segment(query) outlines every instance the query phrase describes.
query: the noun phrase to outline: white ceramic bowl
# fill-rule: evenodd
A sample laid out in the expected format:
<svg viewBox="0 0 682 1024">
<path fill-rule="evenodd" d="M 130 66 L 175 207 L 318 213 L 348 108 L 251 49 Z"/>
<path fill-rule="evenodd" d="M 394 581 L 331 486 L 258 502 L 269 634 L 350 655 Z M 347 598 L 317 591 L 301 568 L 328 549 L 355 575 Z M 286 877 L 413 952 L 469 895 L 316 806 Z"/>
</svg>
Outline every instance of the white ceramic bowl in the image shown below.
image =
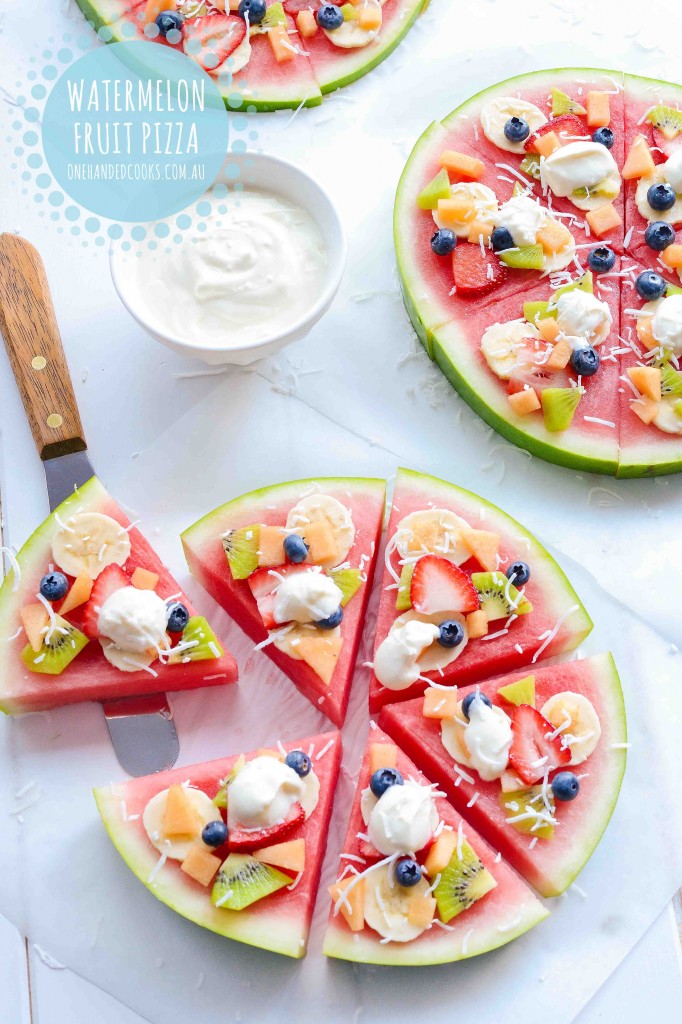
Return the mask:
<svg viewBox="0 0 682 1024">
<path fill-rule="evenodd" d="M 236 347 L 221 347 L 211 344 L 203 344 L 164 332 L 148 321 L 143 310 L 136 306 L 134 296 L 126 287 L 126 275 L 119 270 L 126 254 L 117 246 L 113 247 L 110 256 L 110 268 L 115 289 L 127 310 L 152 337 L 180 354 L 200 359 L 212 365 L 231 364 L 245 365 L 273 354 L 286 345 L 307 335 L 329 308 L 341 283 L 346 263 L 346 243 L 343 228 L 336 210 L 329 196 L 318 183 L 299 167 L 277 157 L 251 152 L 238 155 L 230 154 L 230 163 L 240 165 L 240 180 L 249 187 L 277 194 L 305 209 L 317 224 L 326 245 L 327 263 L 324 279 L 315 302 L 305 314 L 285 330 L 250 344 L 243 344 Z"/>
</svg>

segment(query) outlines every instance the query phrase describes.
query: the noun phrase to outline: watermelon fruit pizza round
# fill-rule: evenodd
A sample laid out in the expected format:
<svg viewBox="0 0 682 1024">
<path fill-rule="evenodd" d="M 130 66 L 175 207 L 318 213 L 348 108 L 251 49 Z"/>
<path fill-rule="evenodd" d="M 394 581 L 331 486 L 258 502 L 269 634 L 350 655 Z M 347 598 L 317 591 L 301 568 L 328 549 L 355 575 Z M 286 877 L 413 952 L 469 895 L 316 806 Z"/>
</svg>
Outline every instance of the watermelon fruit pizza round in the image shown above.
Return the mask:
<svg viewBox="0 0 682 1024">
<path fill-rule="evenodd" d="M 567 467 L 625 478 L 682 471 L 682 388 L 679 361 L 682 351 L 682 242 L 675 236 L 682 219 L 682 88 L 667 83 L 597 69 L 559 69 L 520 76 L 498 84 L 472 98 L 426 130 L 414 148 L 398 185 L 394 214 L 394 233 L 399 274 L 406 307 L 421 343 L 457 391 L 485 421 L 505 437 L 536 456 Z"/>
<path fill-rule="evenodd" d="M 371 71 L 398 46 L 430 0 L 348 0 L 343 4 L 330 4 L 315 0 L 112 0 L 76 0 L 80 8 L 96 30 L 104 29 L 107 41 L 151 40 L 186 53 L 215 78 L 228 106 L 235 107 L 245 104 L 262 111 L 318 105 L 322 96 L 352 82 Z"/>
</svg>

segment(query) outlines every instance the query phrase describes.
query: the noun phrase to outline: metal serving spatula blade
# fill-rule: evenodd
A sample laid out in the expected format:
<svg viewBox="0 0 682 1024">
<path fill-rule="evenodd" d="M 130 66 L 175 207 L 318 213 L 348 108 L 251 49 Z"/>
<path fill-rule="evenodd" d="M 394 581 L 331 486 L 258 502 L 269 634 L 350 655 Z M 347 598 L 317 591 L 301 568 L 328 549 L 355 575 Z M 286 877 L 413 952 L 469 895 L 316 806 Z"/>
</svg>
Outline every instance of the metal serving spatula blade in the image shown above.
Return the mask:
<svg viewBox="0 0 682 1024">
<path fill-rule="evenodd" d="M 14 234 L 0 234 L 0 328 L 37 448 L 45 469 L 50 509 L 54 510 L 61 502 L 94 475 L 56 320 L 44 267 L 37 251 L 30 243 Z M 133 777 L 167 769 L 176 762 L 179 752 L 179 741 L 165 694 L 106 701 L 102 704 L 116 756 L 123 769 Z"/>
</svg>

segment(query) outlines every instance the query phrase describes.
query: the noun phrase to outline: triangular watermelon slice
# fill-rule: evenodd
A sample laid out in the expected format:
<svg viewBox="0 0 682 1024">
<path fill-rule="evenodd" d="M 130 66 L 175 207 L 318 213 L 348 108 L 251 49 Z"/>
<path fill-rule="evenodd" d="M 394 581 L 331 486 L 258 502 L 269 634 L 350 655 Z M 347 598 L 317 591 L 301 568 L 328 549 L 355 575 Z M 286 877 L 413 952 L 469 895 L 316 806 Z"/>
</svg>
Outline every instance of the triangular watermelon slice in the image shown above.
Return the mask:
<svg viewBox="0 0 682 1024">
<path fill-rule="evenodd" d="M 114 845 L 135 875 L 157 898 L 194 923 L 229 938 L 296 958 L 304 957 L 324 852 L 341 756 L 341 740 L 338 732 L 328 732 L 274 748 L 181 768 L 95 789 L 95 797 L 102 819 Z M 201 838 L 202 821 L 223 820 L 225 783 L 256 758 L 274 758 L 280 761 L 291 751 L 303 751 L 313 767 L 302 781 L 305 790 L 300 802 L 309 816 L 276 835 L 251 832 L 236 852 L 231 852 L 232 832 L 228 832 L 228 842 L 216 848 L 206 845 Z M 171 856 L 183 849 L 166 845 L 157 833 L 155 842 L 171 852 L 164 857 L 150 839 L 145 826 L 145 810 L 152 799 L 171 788 L 200 792 L 200 821 L 181 841 L 191 853 L 189 863 Z M 224 878 L 237 870 L 247 885 L 225 892 Z M 255 895 L 261 897 L 239 909 L 227 909 L 230 899 L 248 899 Z M 147 812 L 147 824 L 151 821 L 152 810 Z"/>
<path fill-rule="evenodd" d="M 276 485 L 246 494 L 211 512 L 184 532 L 182 539 L 190 570 L 225 610 L 317 707 L 339 726 L 344 720 L 378 550 L 384 512 L 385 481 L 359 478 L 320 478 Z M 270 615 L 274 592 L 284 575 L 315 568 L 309 564 L 293 566 L 282 554 L 268 560 L 270 568 L 262 565 L 265 542 L 261 527 L 269 528 L 269 538 L 282 549 L 282 532 L 293 509 L 302 501 L 318 500 L 315 496 L 340 503 L 349 515 L 354 531 L 351 547 L 343 546 L 340 563 L 328 569 L 332 576 L 347 569 L 355 576 L 358 588 L 343 606 L 343 619 L 337 630 L 319 630 L 307 625 L 295 632 L 297 658 L 277 647 L 274 641 L 288 643 L 289 626 L 276 625 Z M 239 544 L 254 556 L 234 578 L 225 546 L 240 550 Z M 260 556 L 256 546 L 259 536 Z"/>
<path fill-rule="evenodd" d="M 626 763 L 626 721 L 622 690 L 613 658 L 608 654 L 515 673 L 458 690 L 449 700 L 460 702 L 478 690 L 515 723 L 527 713 L 529 696 L 535 709 L 549 719 L 544 735 L 563 725 L 552 742 L 559 742 L 564 731 L 571 742 L 575 760 L 548 773 L 549 785 L 558 772 L 567 771 L 578 776 L 579 794 L 570 801 L 556 799 L 544 782 L 546 802 L 542 795 L 544 766 L 539 764 L 532 794 L 514 771 L 514 745 L 504 776 L 485 782 L 473 766 L 454 759 L 451 750 L 466 751 L 459 741 L 463 733 L 456 723 L 466 722 L 461 708 L 445 718 L 425 717 L 423 711 L 443 705 L 443 713 L 453 709 L 445 706 L 446 690 L 439 689 L 420 699 L 382 709 L 380 724 L 443 789 L 456 808 L 542 896 L 555 896 L 565 891 L 585 865 L 604 832 L 617 801 Z M 547 817 L 525 814 L 530 799 L 533 807 Z M 578 700 L 558 698 L 558 694 L 578 695 Z M 599 720 L 594 719 L 585 701 L 589 701 Z M 512 825 L 508 818 L 522 818 Z M 522 723 L 518 728 L 527 736 Z"/>
<path fill-rule="evenodd" d="M 92 700 L 105 700 L 230 683 L 237 679 L 237 666 L 231 655 L 223 649 L 204 618 L 197 615 L 186 595 L 144 537 L 107 492 L 95 476 L 53 512 L 22 547 L 0 590 L 0 631 L 5 649 L 0 670 L 0 709 L 10 715 Z M 107 639 L 97 639 L 97 625 L 100 606 L 113 592 L 124 587 L 153 591 L 159 600 L 149 599 L 156 614 L 164 615 L 161 601 L 170 609 L 176 603 L 183 605 L 190 619 L 184 631 L 169 632 L 162 643 L 178 648 L 161 656 L 123 652 L 118 667 L 104 655 L 104 645 L 111 647 Z M 77 546 L 72 524 L 93 513 L 93 523 L 104 532 L 101 550 L 92 550 L 90 574 L 81 575 L 73 561 Z M 42 600 L 39 594 L 42 578 L 53 571 L 64 572 L 69 594 L 53 602 Z M 52 547 L 59 536 L 67 540 L 62 545 L 62 555 L 70 564 L 61 565 Z M 58 658 L 46 646 L 47 640 L 62 652 Z M 112 556 L 110 545 L 123 544 Z M 27 641 L 27 635 L 35 639 L 35 649 Z"/>
<path fill-rule="evenodd" d="M 397 474 L 390 518 L 374 651 L 375 670 L 370 683 L 370 712 L 377 712 L 383 705 L 416 697 L 430 681 L 465 684 L 555 656 L 578 646 L 591 630 L 591 622 L 581 602 L 556 562 L 531 534 L 495 506 L 468 491 L 430 476 L 403 469 Z M 460 615 L 466 642 L 450 651 L 434 641 L 418 659 L 420 678 L 403 688 L 393 688 L 380 682 L 376 673 L 377 653 L 399 617 L 414 617 L 405 576 L 428 550 L 460 565 L 459 571 L 490 592 L 480 598 L 490 615 L 495 614 L 487 602 L 493 591 L 501 595 L 497 617 L 481 624 L 480 609 L 473 619 Z M 524 562 L 530 568 L 530 578 L 515 597 L 505 574 L 516 560 Z M 401 557 L 399 547 L 403 538 L 417 551 Z M 419 528 L 413 519 L 405 523 L 406 517 L 425 513 Z M 446 529 L 450 540 L 444 545 L 442 530 Z M 399 611 L 396 604 L 401 599 L 406 602 Z M 449 655 L 449 664 L 445 665 L 442 655 Z M 438 625 L 440 618 L 436 614 L 431 620 Z"/>
<path fill-rule="evenodd" d="M 324 945 L 325 955 L 356 962 L 392 965 L 425 965 L 455 961 L 490 951 L 525 933 L 549 914 L 538 899 L 418 769 L 403 749 L 379 729 L 373 726 L 359 775 L 359 780 L 335 883 L 331 888 L 332 904 Z M 403 791 L 408 790 L 434 809 L 435 828 L 422 850 L 409 852 L 424 869 L 424 877 L 408 888 L 397 884 L 396 863 L 403 859 L 403 853 L 386 856 L 367 840 L 366 816 L 378 802 L 368 786 L 375 770 L 385 767 L 397 769 L 403 781 Z M 386 833 L 390 832 L 391 817 L 387 819 Z"/>
</svg>

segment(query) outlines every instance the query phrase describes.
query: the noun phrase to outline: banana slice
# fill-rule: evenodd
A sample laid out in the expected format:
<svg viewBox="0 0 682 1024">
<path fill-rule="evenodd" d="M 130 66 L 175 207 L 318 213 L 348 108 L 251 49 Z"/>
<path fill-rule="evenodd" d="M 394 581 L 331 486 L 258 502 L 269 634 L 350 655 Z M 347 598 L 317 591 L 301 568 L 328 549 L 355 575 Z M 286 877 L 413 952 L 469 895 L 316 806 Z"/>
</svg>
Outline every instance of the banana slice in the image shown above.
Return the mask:
<svg viewBox="0 0 682 1024">
<path fill-rule="evenodd" d="M 163 790 L 154 796 L 147 804 L 143 813 L 143 824 L 150 840 L 159 853 L 166 853 L 167 857 L 175 860 L 184 861 L 192 847 L 200 837 L 204 825 L 217 820 L 220 815 L 211 799 L 202 791 L 186 787 L 186 793 L 198 815 L 199 824 L 195 835 L 185 838 L 166 839 L 163 834 L 163 821 L 169 789 Z"/>
<path fill-rule="evenodd" d="M 522 363 L 521 354 L 528 347 L 528 340 L 533 341 L 540 338 L 539 332 L 535 326 L 524 321 L 516 320 L 511 322 L 493 324 L 485 332 L 481 341 L 481 351 L 490 369 L 499 377 L 504 380 L 508 380 L 512 374 Z"/>
<path fill-rule="evenodd" d="M 464 220 L 446 224 L 439 218 L 437 209 L 433 211 L 433 220 L 439 228 L 447 227 L 453 230 L 457 236 L 463 238 L 468 237 L 471 223 L 475 219 L 487 223 L 493 224 L 498 214 L 498 202 L 494 191 L 489 187 L 476 182 L 462 182 L 451 185 L 451 191 L 453 199 L 460 200 L 469 206 L 471 211 Z"/>
<path fill-rule="evenodd" d="M 343 23 L 339 28 L 332 30 L 323 30 L 328 39 L 336 46 L 349 49 L 365 47 L 380 34 L 381 24 L 372 29 L 363 29 L 355 18 Z M 376 9 L 381 16 L 382 3 L 377 0 L 363 0 L 362 4 L 354 6 L 356 12 L 365 9 Z"/>
<path fill-rule="evenodd" d="M 345 561 L 353 545 L 355 537 L 355 529 L 349 509 L 333 496 L 316 493 L 302 498 L 290 511 L 287 518 L 286 527 L 291 530 L 301 529 L 311 522 L 326 521 L 331 528 L 338 551 L 338 561 L 322 563 L 324 568 L 330 568 Z"/>
<path fill-rule="evenodd" d="M 371 872 L 366 878 L 364 904 L 364 915 L 367 925 L 384 938 L 394 942 L 409 942 L 416 938 L 429 927 L 411 923 L 408 918 L 411 900 L 429 896 L 429 883 L 424 877 L 415 885 L 409 888 L 401 887 L 394 879 L 394 864 L 388 864 Z"/>
<path fill-rule="evenodd" d="M 513 117 L 518 117 L 523 119 L 528 123 L 531 134 L 547 122 L 547 117 L 538 107 L 531 103 L 515 97 L 501 97 L 490 101 L 482 108 L 480 117 L 482 129 L 486 137 L 495 145 L 504 150 L 515 153 L 523 153 L 525 140 L 521 142 L 510 142 L 504 134 L 504 128 L 507 121 Z"/>
<path fill-rule="evenodd" d="M 145 671 L 156 659 L 158 654 L 147 652 L 138 653 L 124 650 L 119 647 L 112 641 L 105 637 L 100 639 L 103 653 L 108 662 L 121 671 L 128 672 Z"/>
<path fill-rule="evenodd" d="M 250 39 L 250 33 L 246 33 L 244 39 L 225 62 L 217 68 L 209 71 L 209 74 L 217 75 L 228 70 L 233 76 L 244 68 L 250 60 L 252 51 Z"/>
<path fill-rule="evenodd" d="M 569 197 L 572 204 L 577 208 L 583 211 L 588 211 L 593 210 L 612 202 L 619 195 L 621 187 L 621 179 L 617 172 L 606 177 L 603 181 L 599 183 L 599 193 L 595 192 L 583 198 L 577 197 L 573 195 Z M 649 206 L 649 214 L 654 213 Z"/>
<path fill-rule="evenodd" d="M 320 791 L 320 782 L 312 768 L 308 775 L 303 778 L 304 789 L 299 802 L 304 811 L 306 820 L 310 817 L 318 804 Z"/>
<path fill-rule="evenodd" d="M 466 767 L 474 768 L 464 736 L 465 730 L 468 723 L 462 711 L 462 702 L 460 701 L 457 706 L 456 716 L 452 719 L 443 719 L 441 723 L 441 738 L 443 745 L 454 761 Z"/>
<path fill-rule="evenodd" d="M 556 728 L 568 723 L 560 735 L 564 744 L 569 746 L 571 753 L 570 764 L 575 765 L 582 763 L 593 753 L 600 739 L 601 729 L 599 718 L 592 703 L 583 695 L 568 691 L 553 695 L 542 707 L 541 714 Z"/>
<path fill-rule="evenodd" d="M 94 580 L 110 564 L 124 565 L 130 556 L 131 545 L 128 533 L 116 520 L 104 514 L 91 512 L 73 514 L 59 528 L 52 538 L 52 552 L 55 563 L 67 574 L 75 577 L 85 575 Z"/>
<path fill-rule="evenodd" d="M 562 229 L 565 234 L 566 240 L 565 245 L 558 251 L 554 253 L 545 253 L 544 258 L 544 272 L 552 272 L 564 269 L 573 263 L 576 252 L 576 244 L 575 239 L 569 229 L 554 218 L 548 217 L 545 221 L 545 225 L 552 224 Z"/>
<path fill-rule="evenodd" d="M 312 636 L 320 634 L 320 630 L 313 625 L 300 624 L 295 626 L 290 630 L 282 635 L 276 637 L 273 642 L 275 647 L 295 660 L 303 660 L 298 652 L 298 646 L 301 639 L 309 638 Z M 339 626 L 334 629 L 324 631 L 324 636 L 329 639 L 341 637 L 341 630 Z M 277 629 L 273 632 L 277 633 Z"/>
<path fill-rule="evenodd" d="M 664 432 L 671 434 L 682 434 L 682 417 L 676 410 L 679 398 L 664 398 L 658 404 L 658 410 L 656 415 L 652 421 L 654 425 Z"/>
<path fill-rule="evenodd" d="M 666 182 L 665 169 L 665 164 L 657 166 L 655 172 L 652 176 L 640 179 L 636 188 L 635 201 L 639 212 L 648 222 L 659 221 L 664 221 L 673 225 L 678 225 L 682 223 L 682 196 L 678 195 L 674 206 L 664 211 L 654 211 L 648 202 L 647 195 L 649 188 L 654 184 Z"/>
<path fill-rule="evenodd" d="M 404 517 L 398 525 L 395 535 L 396 550 L 401 559 L 427 553 L 437 554 L 459 566 L 471 557 L 470 552 L 459 539 L 461 530 L 471 528 L 469 523 L 449 510 L 435 508 L 416 511 Z"/>
</svg>

